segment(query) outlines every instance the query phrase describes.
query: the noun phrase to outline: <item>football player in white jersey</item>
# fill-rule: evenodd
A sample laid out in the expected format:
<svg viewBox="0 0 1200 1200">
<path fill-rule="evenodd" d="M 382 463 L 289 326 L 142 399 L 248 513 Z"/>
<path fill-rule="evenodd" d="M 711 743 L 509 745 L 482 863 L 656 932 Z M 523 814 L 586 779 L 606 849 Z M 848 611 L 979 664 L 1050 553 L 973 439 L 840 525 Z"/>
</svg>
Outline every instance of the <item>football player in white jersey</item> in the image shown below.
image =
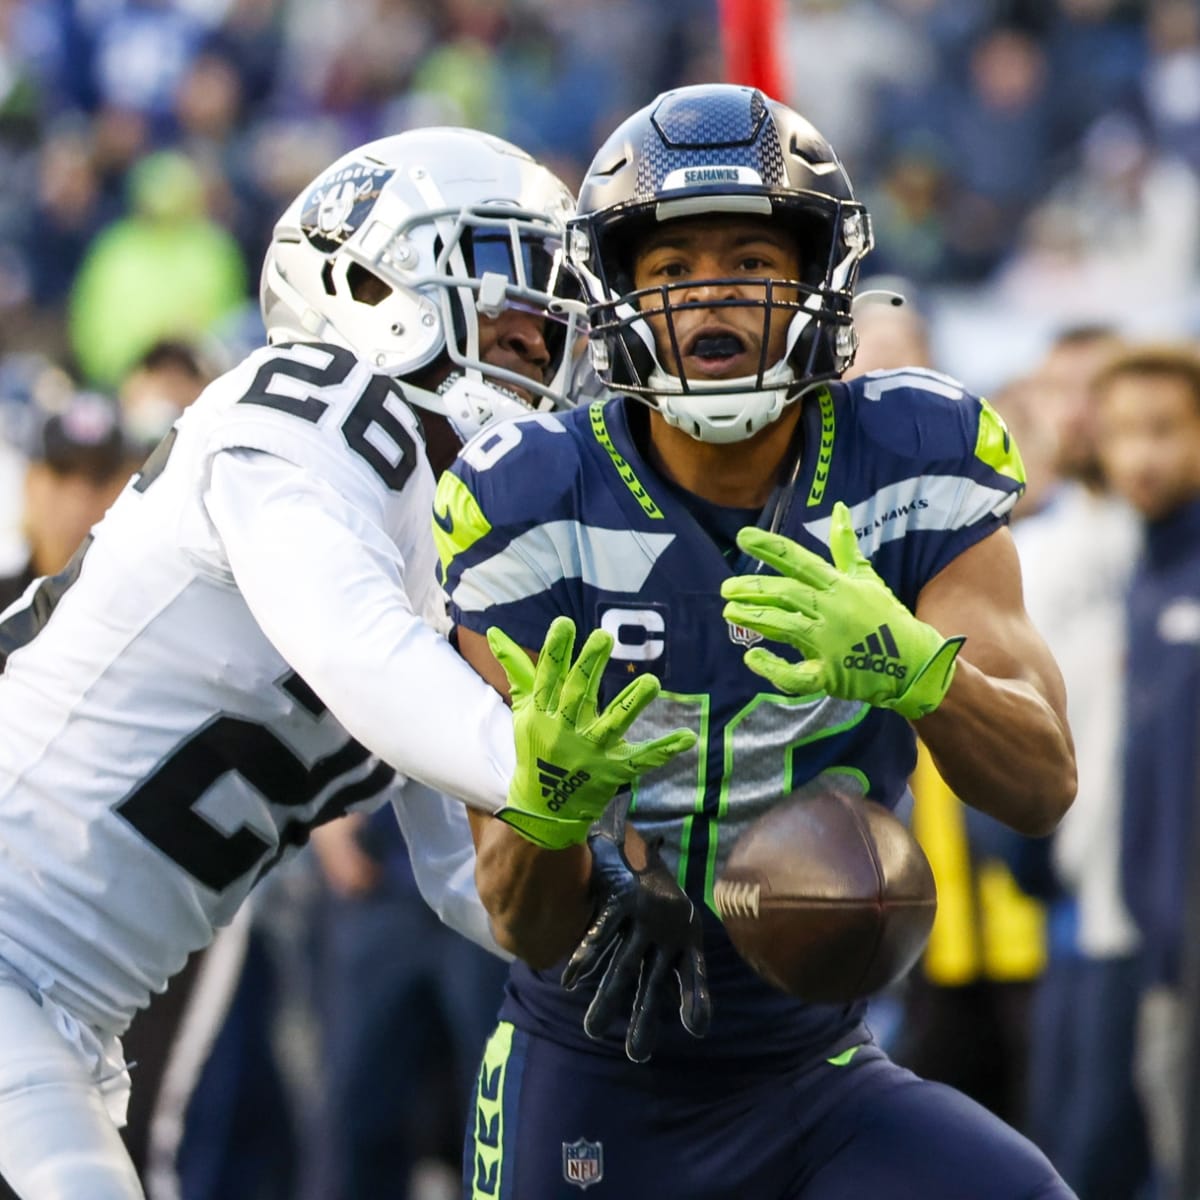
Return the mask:
<svg viewBox="0 0 1200 1200">
<path fill-rule="evenodd" d="M 442 916 L 486 942 L 488 929 L 474 893 L 466 815 L 440 791 L 516 822 L 530 835 L 579 840 L 618 787 L 690 742 L 690 734 L 630 748 L 621 735 L 655 690 L 642 686 L 599 715 L 594 696 L 607 656 L 603 637 L 591 640 L 571 666 L 571 629 L 554 631 L 537 667 L 515 659 L 513 716 L 434 628 L 444 617 L 429 521 L 438 458 L 494 417 L 555 404 L 579 309 L 555 293 L 561 234 L 572 196 L 554 176 L 510 144 L 469 130 L 418 130 L 369 144 L 339 160 L 297 198 L 278 223 L 262 274 L 262 306 L 270 343 L 212 384 L 184 414 L 60 576 L 38 580 L 0 618 L 0 1177 L 29 1200 L 127 1200 L 143 1193 L 118 1136 L 130 1083 L 119 1039 L 132 1017 L 235 912 L 257 880 L 323 821 L 394 794 L 403 777 L 417 782 L 396 804 L 427 894 Z M 546 770 L 570 786 L 545 786 Z"/>
</svg>

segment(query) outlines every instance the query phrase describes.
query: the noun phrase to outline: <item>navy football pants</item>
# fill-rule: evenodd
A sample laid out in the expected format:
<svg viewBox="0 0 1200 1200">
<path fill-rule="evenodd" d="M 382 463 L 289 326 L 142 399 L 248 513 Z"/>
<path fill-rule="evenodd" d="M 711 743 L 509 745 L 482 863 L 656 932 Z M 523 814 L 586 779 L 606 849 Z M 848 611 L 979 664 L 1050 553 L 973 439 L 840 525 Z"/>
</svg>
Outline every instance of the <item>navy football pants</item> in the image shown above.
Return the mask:
<svg viewBox="0 0 1200 1200">
<path fill-rule="evenodd" d="M 1072 1200 L 1072 1194 L 1039 1150 L 989 1112 L 953 1089 L 923 1080 L 891 1062 L 879 1048 L 867 1044 L 833 1062 L 824 1061 L 762 1077 L 697 1064 L 683 1069 L 657 1064 L 638 1065 L 566 1048 L 501 1023 L 488 1045 L 480 1072 L 473 1123 L 466 1137 L 464 1196 L 469 1200 L 565 1200 L 586 1191 L 589 1200 L 733 1200 L 868 1200 Z"/>
</svg>

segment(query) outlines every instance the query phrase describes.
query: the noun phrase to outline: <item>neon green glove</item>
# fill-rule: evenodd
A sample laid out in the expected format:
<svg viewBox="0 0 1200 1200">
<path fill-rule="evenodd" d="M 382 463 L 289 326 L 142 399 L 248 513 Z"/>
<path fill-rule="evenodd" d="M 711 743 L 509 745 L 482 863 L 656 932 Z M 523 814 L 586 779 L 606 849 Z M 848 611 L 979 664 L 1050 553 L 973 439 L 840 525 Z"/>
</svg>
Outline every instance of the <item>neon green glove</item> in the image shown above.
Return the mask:
<svg viewBox="0 0 1200 1200">
<path fill-rule="evenodd" d="M 586 842 L 591 824 L 599 818 L 616 792 L 645 772 L 661 766 L 696 742 L 695 732 L 681 729 L 645 743 L 629 744 L 622 735 L 660 691 L 660 681 L 653 675 L 641 675 L 621 691 L 601 714 L 597 711 L 599 687 L 612 647 L 612 636 L 600 630 L 592 632 L 572 666 L 575 626 L 569 618 L 559 617 L 551 624 L 535 667 L 524 650 L 495 626 L 487 631 L 489 647 L 508 677 L 512 703 L 517 762 L 505 807 L 494 813 L 531 842 L 551 850 Z"/>
<path fill-rule="evenodd" d="M 800 650 L 806 661 L 793 664 L 759 646 L 746 652 L 745 664 L 787 694 L 820 693 L 894 710 L 911 721 L 937 709 L 951 684 L 964 637 L 945 638 L 931 626 L 917 619 L 895 596 L 860 551 L 848 508 L 838 501 L 832 515 L 830 541 L 833 565 L 787 538 L 755 528 L 743 528 L 738 535 L 739 547 L 781 573 L 779 577 L 755 575 L 732 577 L 722 585 L 725 619 Z"/>
</svg>

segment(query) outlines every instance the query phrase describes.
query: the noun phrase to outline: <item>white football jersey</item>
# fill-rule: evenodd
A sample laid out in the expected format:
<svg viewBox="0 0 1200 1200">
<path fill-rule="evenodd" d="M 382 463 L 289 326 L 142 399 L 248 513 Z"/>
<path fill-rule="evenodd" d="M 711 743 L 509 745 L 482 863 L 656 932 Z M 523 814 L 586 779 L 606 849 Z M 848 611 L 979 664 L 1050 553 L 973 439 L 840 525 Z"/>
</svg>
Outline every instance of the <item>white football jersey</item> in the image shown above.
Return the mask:
<svg viewBox="0 0 1200 1200">
<path fill-rule="evenodd" d="M 502 804 L 514 754 L 508 710 L 429 624 L 443 614 L 429 522 L 434 484 L 415 417 L 401 398 L 400 386 L 333 345 L 296 345 L 260 350 L 209 387 L 150 458 L 63 573 L 35 584 L 0 619 L 0 954 L 83 1021 L 117 1032 L 235 912 L 258 878 L 307 839 L 310 828 L 353 807 L 380 803 L 406 774 L 490 810 Z"/>
</svg>

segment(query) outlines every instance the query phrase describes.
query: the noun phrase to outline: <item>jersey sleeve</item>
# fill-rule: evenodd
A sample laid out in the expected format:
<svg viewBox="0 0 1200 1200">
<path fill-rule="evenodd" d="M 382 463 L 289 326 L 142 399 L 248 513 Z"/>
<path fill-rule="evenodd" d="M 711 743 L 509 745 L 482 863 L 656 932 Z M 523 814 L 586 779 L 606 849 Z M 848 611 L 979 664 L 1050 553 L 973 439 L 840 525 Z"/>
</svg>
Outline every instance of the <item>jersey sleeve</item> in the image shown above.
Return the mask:
<svg viewBox="0 0 1200 1200">
<path fill-rule="evenodd" d="M 402 773 L 490 812 L 503 805 L 514 762 L 511 717 L 500 698 L 454 651 L 447 641 L 417 615 L 404 584 L 406 566 L 398 546 L 326 480 L 268 453 L 240 449 L 219 455 L 203 502 L 223 546 L 235 584 L 264 634 L 353 737 Z"/>
<path fill-rule="evenodd" d="M 986 399 L 973 394 L 954 380 L 931 371 L 874 372 L 855 383 L 858 423 L 864 437 L 863 455 L 887 465 L 870 502 L 855 514 L 862 549 L 871 558 L 878 551 L 900 599 L 913 606 L 923 586 L 958 556 L 1005 525 L 1025 486 L 1025 471 L 1018 448 L 1002 417 Z M 888 540 L 902 528 L 907 532 L 902 542 Z M 903 557 L 897 560 L 894 553 L 903 545 Z"/>
<path fill-rule="evenodd" d="M 582 633 L 584 621 L 572 583 L 581 577 L 579 539 L 574 536 L 578 469 L 572 437 L 559 419 L 550 414 L 536 414 L 487 428 L 467 445 L 438 485 L 432 514 L 443 584 L 449 597 L 451 615 L 456 623 L 480 633 L 495 624 L 521 645 L 534 649 L 541 645 L 550 622 L 559 614 L 571 615 Z"/>
<path fill-rule="evenodd" d="M 408 848 L 415 881 L 424 901 L 445 925 L 499 957 L 506 959 L 512 958 L 499 947 L 492 935 L 489 918 L 479 897 L 474 877 L 475 857 L 474 844 L 465 810 L 462 804 L 409 779 L 392 793 L 392 804 Z"/>
<path fill-rule="evenodd" d="M 266 452 L 326 479 L 361 510 L 377 512 L 384 527 L 395 526 L 407 499 L 405 492 L 410 481 L 426 467 L 420 426 L 394 379 L 376 374 L 350 351 L 335 345 L 297 343 L 262 348 L 212 385 L 204 407 L 207 418 L 200 436 L 201 476 L 206 472 L 205 462 L 225 450 L 247 449 Z"/>
</svg>

